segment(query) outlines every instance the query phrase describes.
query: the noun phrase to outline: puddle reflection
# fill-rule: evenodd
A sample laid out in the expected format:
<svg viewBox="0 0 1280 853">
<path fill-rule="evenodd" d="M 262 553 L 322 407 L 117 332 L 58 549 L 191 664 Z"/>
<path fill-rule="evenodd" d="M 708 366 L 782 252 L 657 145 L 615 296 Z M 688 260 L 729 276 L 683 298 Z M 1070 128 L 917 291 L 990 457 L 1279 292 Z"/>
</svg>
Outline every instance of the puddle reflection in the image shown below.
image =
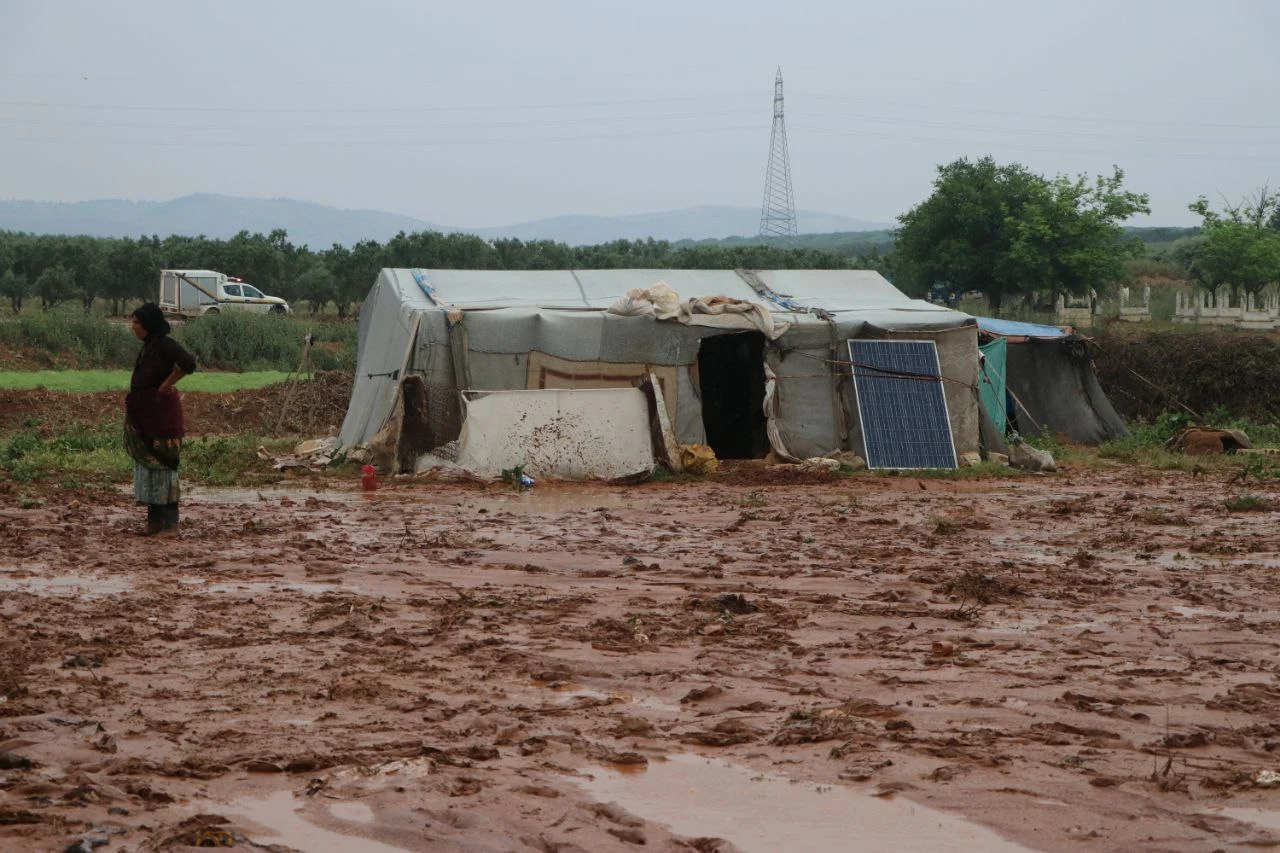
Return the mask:
<svg viewBox="0 0 1280 853">
<path fill-rule="evenodd" d="M 685 836 L 714 836 L 729 841 L 746 853 L 772 853 L 779 850 L 803 850 L 812 853 L 832 853 L 911 850 L 982 851 L 986 853 L 1026 853 L 1030 849 L 1006 840 L 990 830 L 954 815 L 925 807 L 901 798 L 885 800 L 845 788 L 799 783 L 784 777 L 760 774 L 727 761 L 680 753 L 664 761 L 651 761 L 644 773 L 621 773 L 610 767 L 594 768 L 592 780 L 574 780 L 602 803 L 612 801 L 637 816 L 667 825 L 674 833 Z"/>
<path fill-rule="evenodd" d="M 47 577 L 36 577 L 32 576 L 14 577 L 0 569 L 0 592 L 24 592 L 37 595 L 72 596 L 85 600 L 92 600 L 123 593 L 131 589 L 131 584 L 121 579 L 109 578 L 98 578 L 70 575 L 58 575 Z"/>
<path fill-rule="evenodd" d="M 231 816 L 246 819 L 262 827 L 265 831 L 256 834 L 301 851 L 360 851 L 364 853 L 406 853 L 406 849 L 385 844 L 359 836 L 341 833 L 322 828 L 308 821 L 298 813 L 301 802 L 289 791 L 277 791 L 262 799 L 241 799 L 225 806 L 214 806 Z M 343 808 L 343 803 L 329 806 L 330 813 L 342 819 L 354 822 L 369 822 L 363 818 L 368 805 L 360 803 L 348 803 L 349 810 Z M 336 811 L 348 812 L 340 815 Z"/>
</svg>

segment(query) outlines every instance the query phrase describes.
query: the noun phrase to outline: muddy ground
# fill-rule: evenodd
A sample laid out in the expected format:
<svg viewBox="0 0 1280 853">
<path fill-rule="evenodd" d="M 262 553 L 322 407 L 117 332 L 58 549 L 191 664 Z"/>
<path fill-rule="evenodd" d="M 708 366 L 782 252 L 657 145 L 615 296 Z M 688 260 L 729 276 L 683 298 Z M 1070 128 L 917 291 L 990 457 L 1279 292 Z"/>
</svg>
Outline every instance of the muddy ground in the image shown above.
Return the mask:
<svg viewBox="0 0 1280 853">
<path fill-rule="evenodd" d="M 1280 845 L 1280 682 L 1276 680 L 1280 597 L 1280 512 L 1228 512 L 1223 503 L 1243 490 L 1225 476 L 1116 468 L 969 481 L 863 476 L 793 483 L 780 475 L 612 487 L 539 485 L 525 494 L 474 485 L 402 480 L 368 498 L 344 486 L 276 491 L 189 491 L 180 537 L 140 538 L 140 513 L 125 494 L 56 499 L 32 510 L 0 505 L 0 849 L 143 851 L 219 846 L 242 850 L 579 851 L 632 850 L 1228 850 Z M 1280 487 L 1262 482 L 1246 490 L 1278 501 Z"/>
</svg>

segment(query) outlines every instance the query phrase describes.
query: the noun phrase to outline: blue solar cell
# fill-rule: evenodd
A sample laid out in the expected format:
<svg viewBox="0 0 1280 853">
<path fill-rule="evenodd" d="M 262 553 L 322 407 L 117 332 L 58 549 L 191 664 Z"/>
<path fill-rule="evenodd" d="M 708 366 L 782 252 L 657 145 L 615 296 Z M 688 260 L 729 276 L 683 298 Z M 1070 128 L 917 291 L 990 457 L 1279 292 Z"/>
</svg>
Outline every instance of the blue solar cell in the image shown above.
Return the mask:
<svg viewBox="0 0 1280 853">
<path fill-rule="evenodd" d="M 855 393 L 864 441 L 868 468 L 901 469 L 956 468 L 957 463 L 935 344 L 929 341 L 849 340 L 848 344 L 853 370 Z"/>
</svg>

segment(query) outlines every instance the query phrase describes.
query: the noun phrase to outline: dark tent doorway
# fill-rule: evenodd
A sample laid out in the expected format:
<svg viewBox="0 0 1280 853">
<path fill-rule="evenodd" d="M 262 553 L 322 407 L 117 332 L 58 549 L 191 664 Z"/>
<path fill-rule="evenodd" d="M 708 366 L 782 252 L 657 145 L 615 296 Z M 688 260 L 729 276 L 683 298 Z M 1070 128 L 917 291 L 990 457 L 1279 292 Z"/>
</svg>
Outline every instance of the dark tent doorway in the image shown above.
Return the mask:
<svg viewBox="0 0 1280 853">
<path fill-rule="evenodd" d="M 707 442 L 718 458 L 727 459 L 763 458 L 769 450 L 766 420 L 762 411 L 765 392 L 764 361 L 765 336 L 758 332 L 746 332 L 705 338 L 701 341 L 698 359 L 698 371 L 703 421 Z"/>
</svg>

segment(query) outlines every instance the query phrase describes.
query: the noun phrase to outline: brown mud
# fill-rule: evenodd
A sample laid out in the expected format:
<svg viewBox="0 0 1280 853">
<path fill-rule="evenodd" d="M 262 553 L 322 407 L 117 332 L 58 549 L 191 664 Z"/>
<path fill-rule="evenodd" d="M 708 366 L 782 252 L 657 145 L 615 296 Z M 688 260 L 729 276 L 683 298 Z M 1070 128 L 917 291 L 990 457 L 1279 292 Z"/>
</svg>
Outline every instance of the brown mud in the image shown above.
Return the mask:
<svg viewBox="0 0 1280 853">
<path fill-rule="evenodd" d="M 123 493 L 54 501 L 30 510 L 0 503 L 0 850 L 180 850 L 215 846 L 244 850 L 770 850 L 780 828 L 794 849 L 971 849 L 1206 851 L 1280 846 L 1280 657 L 1280 512 L 1228 512 L 1223 503 L 1240 492 L 1224 475 L 1105 468 L 1045 476 L 960 481 L 866 476 L 799 483 L 758 475 L 621 487 L 539 485 L 527 493 L 400 479 L 369 498 L 353 490 L 190 490 L 178 538 L 140 538 L 140 512 Z M 1280 485 L 1261 482 L 1250 491 L 1276 503 Z"/>
</svg>

